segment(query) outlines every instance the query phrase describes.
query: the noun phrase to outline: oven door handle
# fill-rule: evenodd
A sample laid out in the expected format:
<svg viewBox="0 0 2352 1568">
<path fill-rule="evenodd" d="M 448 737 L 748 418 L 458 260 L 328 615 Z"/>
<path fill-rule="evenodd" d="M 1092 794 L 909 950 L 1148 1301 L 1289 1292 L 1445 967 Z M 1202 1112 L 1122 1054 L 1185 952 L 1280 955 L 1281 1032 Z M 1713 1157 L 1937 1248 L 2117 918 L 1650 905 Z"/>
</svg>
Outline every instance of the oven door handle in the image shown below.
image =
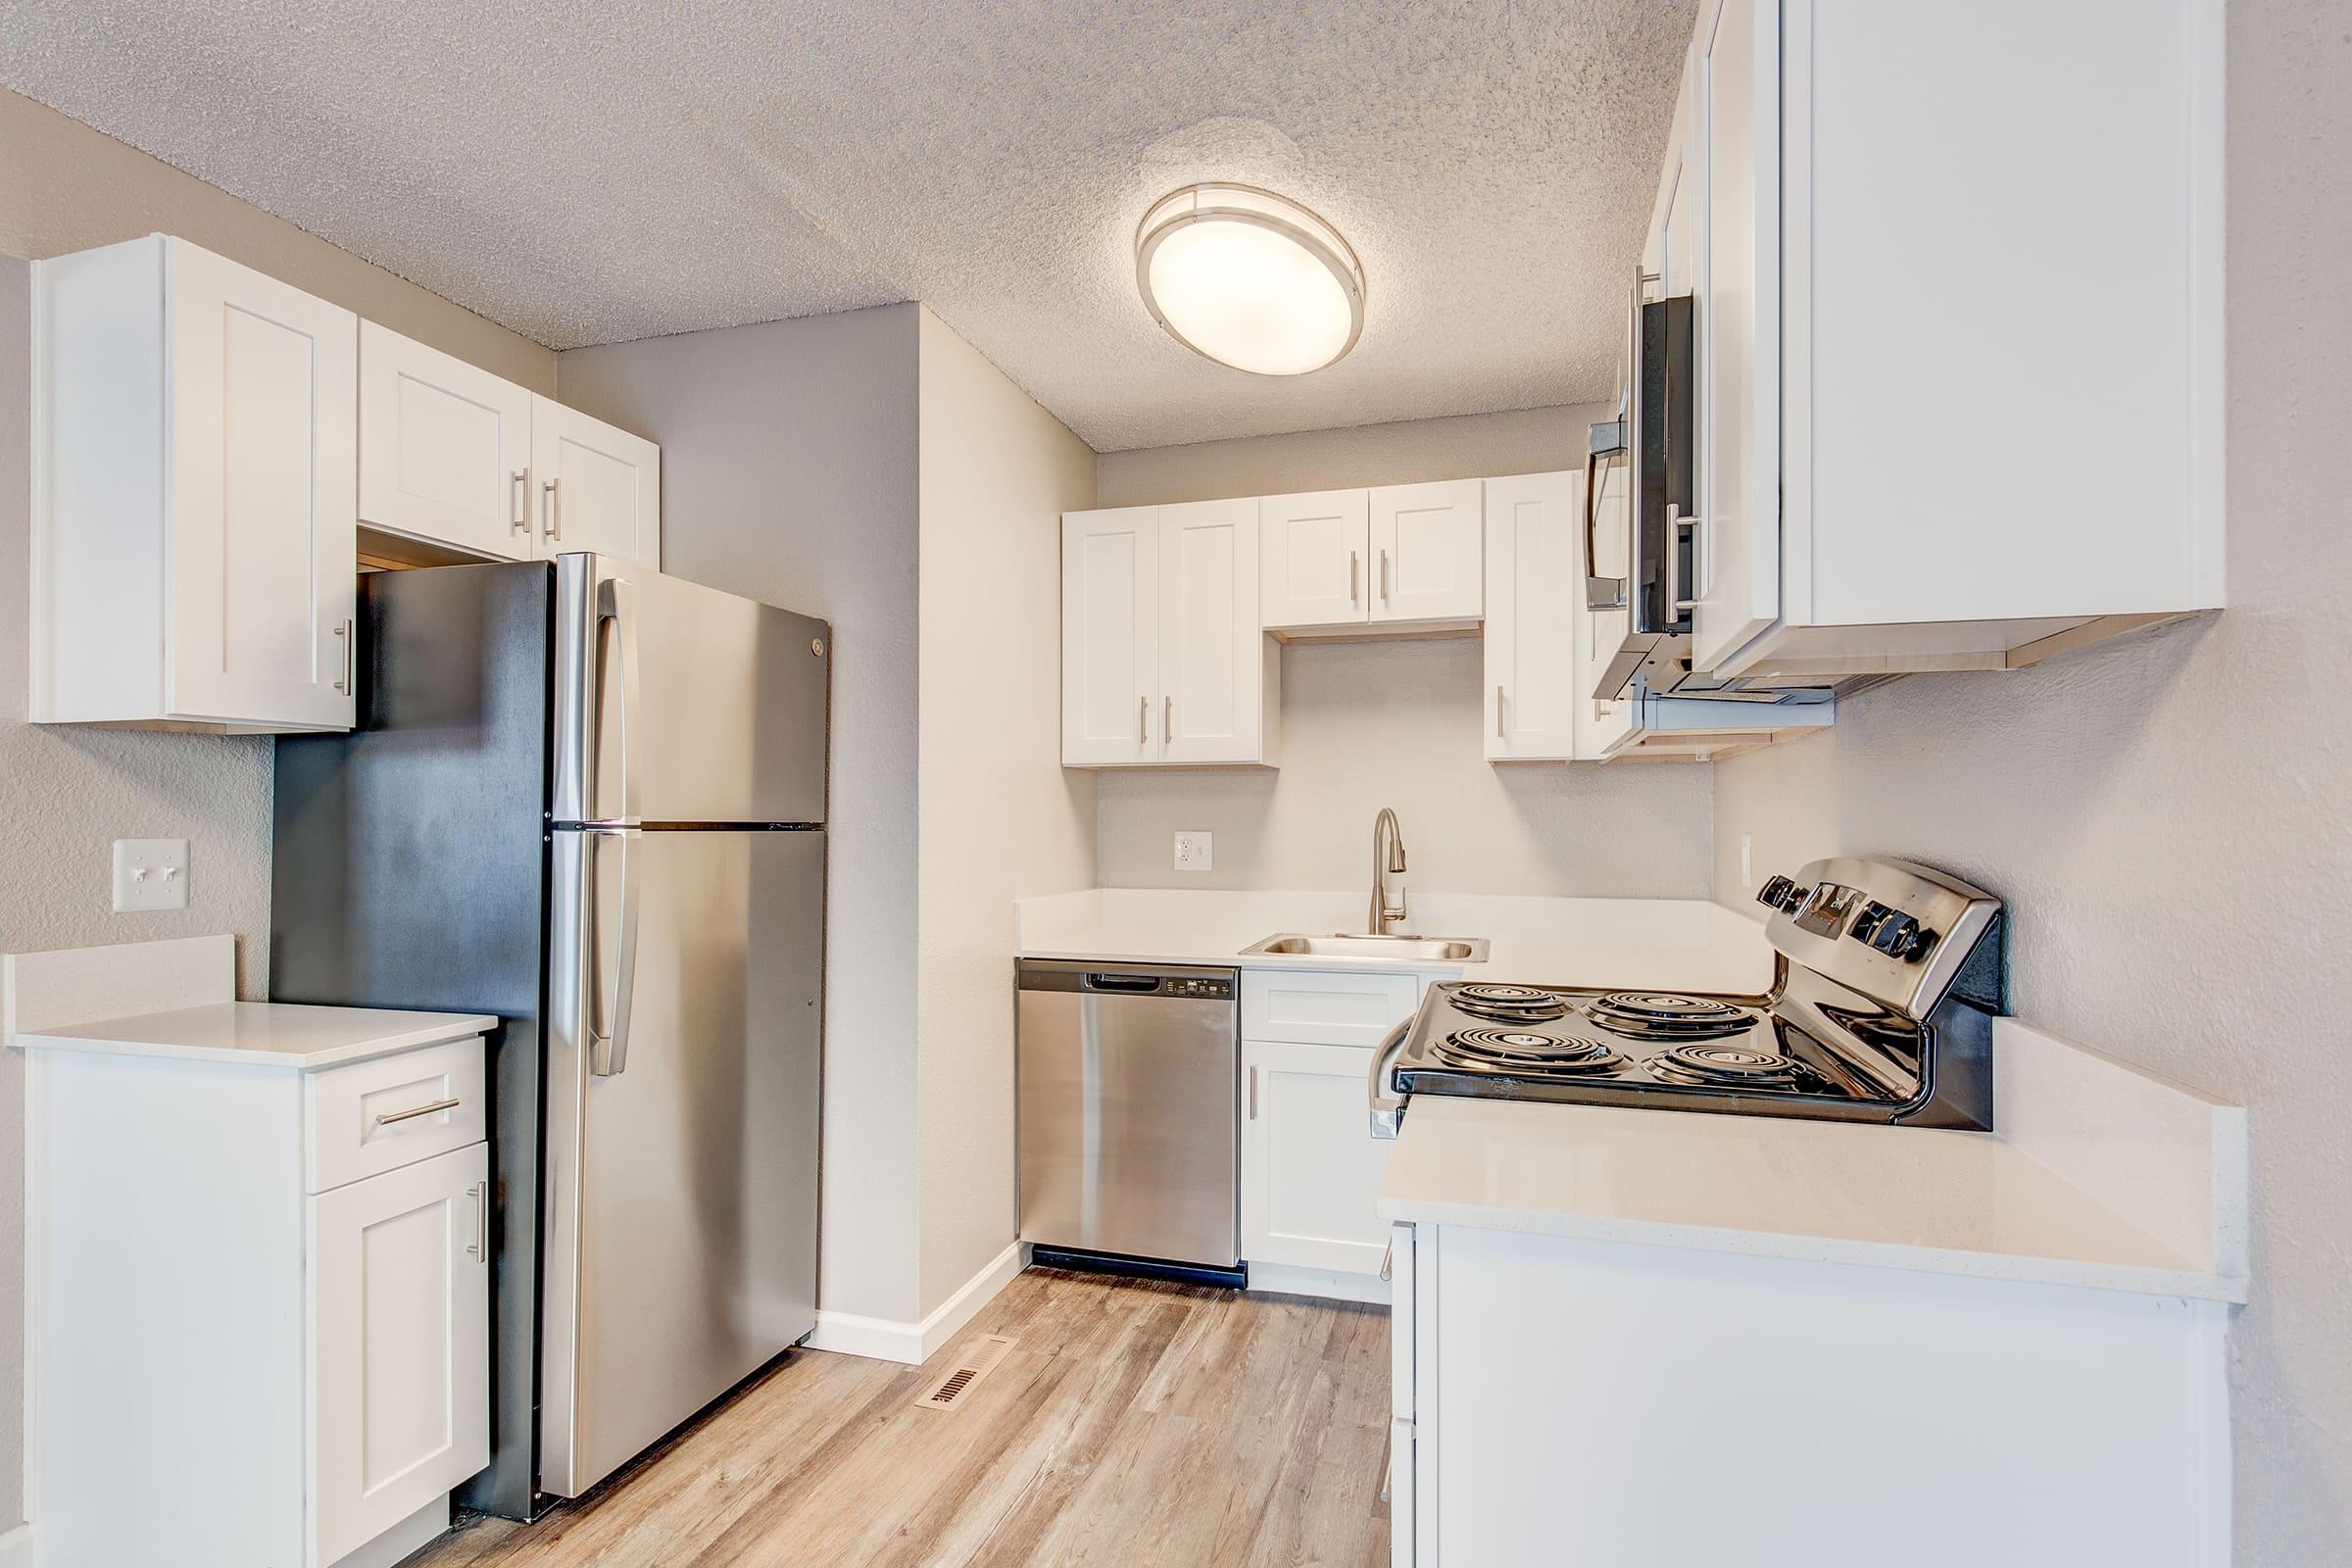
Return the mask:
<svg viewBox="0 0 2352 1568">
<path fill-rule="evenodd" d="M 1394 1028 L 1376 1050 L 1369 1074 L 1368 1093 L 1370 1132 L 1374 1139 L 1393 1140 L 1397 1137 L 1405 1104 L 1405 1098 L 1387 1093 L 1386 1075 L 1411 1029 L 1413 1018 L 1408 1017 Z"/>
</svg>

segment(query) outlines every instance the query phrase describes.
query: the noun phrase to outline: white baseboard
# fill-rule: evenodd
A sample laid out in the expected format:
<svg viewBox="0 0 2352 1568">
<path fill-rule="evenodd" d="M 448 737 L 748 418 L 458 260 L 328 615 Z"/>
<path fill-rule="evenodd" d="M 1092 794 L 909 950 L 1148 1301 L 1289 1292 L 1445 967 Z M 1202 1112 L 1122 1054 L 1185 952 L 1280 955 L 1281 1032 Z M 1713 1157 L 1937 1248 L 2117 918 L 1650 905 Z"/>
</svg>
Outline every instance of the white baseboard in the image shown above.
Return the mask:
<svg viewBox="0 0 2352 1568">
<path fill-rule="evenodd" d="M 33 1527 L 29 1522 L 19 1525 L 0 1536 L 0 1568 L 32 1568 L 35 1558 L 34 1549 Z"/>
<path fill-rule="evenodd" d="M 919 1323 L 819 1309 L 817 1326 L 806 1344 L 811 1348 L 919 1366 L 958 1332 L 1025 1267 L 1025 1250 L 1017 1242 L 1009 1246 Z"/>
<path fill-rule="evenodd" d="M 1248 1290 L 1252 1294 L 1281 1294 L 1387 1305 L 1392 1301 L 1391 1285 L 1374 1274 L 1360 1274 L 1285 1265 L 1250 1263 Z"/>
</svg>

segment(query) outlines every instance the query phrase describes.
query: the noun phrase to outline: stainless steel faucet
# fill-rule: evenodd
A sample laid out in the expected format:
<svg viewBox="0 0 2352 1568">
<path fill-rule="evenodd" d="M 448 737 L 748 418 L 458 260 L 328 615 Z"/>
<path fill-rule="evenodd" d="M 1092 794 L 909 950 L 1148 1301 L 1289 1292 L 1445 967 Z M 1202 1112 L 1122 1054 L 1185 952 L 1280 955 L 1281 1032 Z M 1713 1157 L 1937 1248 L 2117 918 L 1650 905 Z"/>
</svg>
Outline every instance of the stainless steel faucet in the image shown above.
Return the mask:
<svg viewBox="0 0 2352 1568">
<path fill-rule="evenodd" d="M 1396 905 L 1388 903 L 1388 875 L 1405 873 L 1407 863 L 1399 823 L 1394 809 L 1384 807 L 1376 817 L 1373 835 L 1373 878 L 1367 924 L 1367 934 L 1378 936 L 1391 934 L 1392 927 L 1407 919 L 1407 890 L 1399 887 Z"/>
</svg>

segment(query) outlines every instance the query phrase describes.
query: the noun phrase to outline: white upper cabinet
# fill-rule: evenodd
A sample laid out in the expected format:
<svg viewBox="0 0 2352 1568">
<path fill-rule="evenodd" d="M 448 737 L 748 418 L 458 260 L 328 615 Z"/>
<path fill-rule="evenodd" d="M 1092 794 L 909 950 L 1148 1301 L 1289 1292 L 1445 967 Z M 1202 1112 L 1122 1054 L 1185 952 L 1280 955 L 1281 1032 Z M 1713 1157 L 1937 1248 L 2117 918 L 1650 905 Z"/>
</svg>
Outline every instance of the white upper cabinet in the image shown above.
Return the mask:
<svg viewBox="0 0 2352 1568">
<path fill-rule="evenodd" d="M 375 323 L 363 321 L 360 330 L 360 520 L 374 528 L 493 558 L 530 559 L 535 536 L 528 486 L 534 398 L 528 390 Z"/>
<path fill-rule="evenodd" d="M 1157 686 L 1158 572 L 1160 559 L 1157 507 L 1142 507 L 1065 514 L 1062 522 L 1062 762 L 1069 766 L 1122 765 L 1157 760 L 1158 741 L 1153 701 Z"/>
<path fill-rule="evenodd" d="M 1579 659 L 1591 617 L 1583 607 L 1582 473 L 1560 472 L 1491 479 L 1484 483 L 1486 757 L 1492 760 L 1565 760 L 1589 754 L 1578 745 L 1578 716 L 1592 684 L 1577 685 Z"/>
<path fill-rule="evenodd" d="M 658 568 L 661 563 L 661 448 L 656 444 L 544 397 L 532 395 L 530 484 L 538 496 L 538 553 L 595 552 Z"/>
<path fill-rule="evenodd" d="M 1968 8 L 1901 0 L 1705 0 L 1689 61 L 1690 154 L 1703 186 L 1696 276 L 1699 464 L 1694 666 L 1729 677 L 2014 666 L 2131 625 L 2223 605 L 2223 0 L 2081 0 L 2058 11 L 2017 0 Z M 1984 115 L 1992 104 L 2067 104 L 2060 115 Z"/>
<path fill-rule="evenodd" d="M 660 446 L 369 321 L 360 329 L 360 519 L 373 529 L 485 558 L 531 561 L 569 551 L 591 551 L 658 568 L 661 557 Z"/>
<path fill-rule="evenodd" d="M 157 235 L 36 264 L 34 288 L 33 514 L 31 563 L 32 718 L 271 731 L 347 728 L 353 722 L 358 322 L 353 314 L 184 242 Z"/>
<path fill-rule="evenodd" d="M 1162 761 L 1185 763 L 1252 762 L 1262 760 L 1261 710 L 1267 687 L 1264 667 L 1271 647 L 1258 629 L 1258 515 L 1255 504 L 1244 498 L 1157 508 L 1159 561 L 1157 653 Z"/>
<path fill-rule="evenodd" d="M 1369 545 L 1368 493 L 1360 489 L 1268 497 L 1259 500 L 1261 626 L 1269 630 L 1364 623 L 1369 618 L 1366 560 Z"/>
<path fill-rule="evenodd" d="M 1485 601 L 1483 481 L 1476 479 L 1375 488 L 1369 494 L 1369 558 L 1372 568 L 1370 620 L 1475 620 L 1481 616 Z"/>
</svg>

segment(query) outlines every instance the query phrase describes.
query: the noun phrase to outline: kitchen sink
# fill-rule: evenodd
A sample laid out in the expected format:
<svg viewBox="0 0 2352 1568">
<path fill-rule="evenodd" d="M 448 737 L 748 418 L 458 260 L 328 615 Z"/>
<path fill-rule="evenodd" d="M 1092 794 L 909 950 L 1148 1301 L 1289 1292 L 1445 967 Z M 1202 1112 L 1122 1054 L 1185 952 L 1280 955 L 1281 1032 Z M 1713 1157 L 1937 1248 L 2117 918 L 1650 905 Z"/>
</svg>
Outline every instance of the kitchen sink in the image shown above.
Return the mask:
<svg viewBox="0 0 2352 1568">
<path fill-rule="evenodd" d="M 1490 948 L 1487 939 L 1423 937 L 1407 935 L 1334 934 L 1327 936 L 1282 933 L 1262 940 L 1242 951 L 1246 955 L 1267 955 L 1376 959 L 1400 961 L 1484 962 Z"/>
</svg>

